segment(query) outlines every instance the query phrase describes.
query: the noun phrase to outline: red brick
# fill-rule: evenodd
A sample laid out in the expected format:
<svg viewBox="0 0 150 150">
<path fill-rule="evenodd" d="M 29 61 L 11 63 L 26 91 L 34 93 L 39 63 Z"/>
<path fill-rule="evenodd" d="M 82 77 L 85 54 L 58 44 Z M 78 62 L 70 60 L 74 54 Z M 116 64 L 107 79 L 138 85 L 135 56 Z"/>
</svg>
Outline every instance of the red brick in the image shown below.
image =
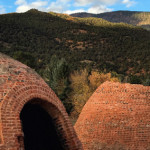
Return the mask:
<svg viewBox="0 0 150 150">
<path fill-rule="evenodd" d="M 107 149 L 115 150 L 119 149 L 124 150 L 148 150 L 150 147 L 150 87 L 148 86 L 137 85 L 114 83 L 110 82 L 106 82 L 100 86 L 90 98 L 84 107 L 75 125 L 75 129 L 78 135 L 78 136 L 82 143 L 84 150 L 97 150 L 104 149 L 109 150 Z"/>
<path fill-rule="evenodd" d="M 60 126 L 64 135 L 62 136 L 66 141 L 66 149 L 73 150 L 82 150 L 81 144 L 68 118 L 69 118 L 67 114 L 63 105 L 52 90 L 36 72 L 31 69 L 27 66 L 17 61 L 16 61 L 5 55 L 0 53 L 0 108 L 1 106 L 0 113 L 0 150 L 18 150 L 20 145 L 18 138 L 23 135 L 20 118 L 20 113 L 26 103 L 31 102 L 36 103 L 42 106 L 49 113 L 52 118 L 56 118 L 57 121 L 56 126 Z"/>
</svg>

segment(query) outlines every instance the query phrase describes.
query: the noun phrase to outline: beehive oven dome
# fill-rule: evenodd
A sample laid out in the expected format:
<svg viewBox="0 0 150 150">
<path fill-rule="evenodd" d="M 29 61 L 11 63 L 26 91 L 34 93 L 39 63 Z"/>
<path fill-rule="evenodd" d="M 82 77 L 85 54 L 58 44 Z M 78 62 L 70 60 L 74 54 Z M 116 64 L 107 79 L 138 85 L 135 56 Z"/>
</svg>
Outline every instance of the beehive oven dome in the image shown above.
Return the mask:
<svg viewBox="0 0 150 150">
<path fill-rule="evenodd" d="M 6 92 L 10 91 L 6 89 L 10 89 L 10 85 L 9 87 L 10 84 L 12 88 L 13 85 L 17 85 L 29 82 L 42 82 L 46 85 L 43 81 L 43 80 L 34 70 L 23 64 L 13 59 L 8 56 L 1 53 L 0 54 L 0 85 L 2 86 L 6 86 L 5 92 L 6 90 Z"/>
<path fill-rule="evenodd" d="M 0 150 L 9 150 L 9 149 L 13 150 L 24 149 L 24 134 L 22 130 L 22 121 L 20 117 L 22 110 L 28 106 L 37 105 L 44 112 L 48 113 L 49 118 L 53 120 L 54 125 L 60 138 L 59 140 L 62 145 L 61 145 L 64 149 L 71 150 L 77 150 L 77 149 L 81 150 L 82 148 L 81 144 L 76 135 L 74 129 L 71 124 L 68 116 L 63 105 L 52 90 L 48 86 L 44 81 L 35 71 L 23 64 L 1 53 L 0 54 L 0 111 Z"/>
<path fill-rule="evenodd" d="M 75 125 L 75 129 L 77 133 L 79 138 L 82 143 L 84 150 L 126 150 L 150 150 L 150 87 L 146 86 L 138 85 L 124 84 L 108 82 L 105 82 L 98 88 L 85 105 Z"/>
</svg>

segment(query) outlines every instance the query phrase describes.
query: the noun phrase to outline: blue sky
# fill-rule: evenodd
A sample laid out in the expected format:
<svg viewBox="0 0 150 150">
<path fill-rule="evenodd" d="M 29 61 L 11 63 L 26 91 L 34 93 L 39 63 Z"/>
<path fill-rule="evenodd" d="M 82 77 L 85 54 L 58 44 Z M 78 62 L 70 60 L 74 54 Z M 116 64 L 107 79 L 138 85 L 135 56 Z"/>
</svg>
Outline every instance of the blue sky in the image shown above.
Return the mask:
<svg viewBox="0 0 150 150">
<path fill-rule="evenodd" d="M 62 13 L 66 13 L 68 14 L 78 12 L 100 13 L 104 12 L 121 10 L 140 11 L 150 11 L 150 0 L 0 0 L 0 14 L 10 13 L 12 12 L 16 12 L 21 13 L 19 12 L 24 12 L 32 8 L 35 8 L 41 11 L 43 11 L 47 12 L 52 11 Z"/>
</svg>

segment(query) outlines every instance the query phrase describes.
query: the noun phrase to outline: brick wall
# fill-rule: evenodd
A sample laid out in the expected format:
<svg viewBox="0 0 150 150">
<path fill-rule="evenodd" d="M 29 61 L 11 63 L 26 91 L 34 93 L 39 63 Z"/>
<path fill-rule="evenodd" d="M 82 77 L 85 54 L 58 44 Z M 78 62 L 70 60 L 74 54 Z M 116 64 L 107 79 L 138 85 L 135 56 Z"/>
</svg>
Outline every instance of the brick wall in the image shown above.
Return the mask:
<svg viewBox="0 0 150 150">
<path fill-rule="evenodd" d="M 82 143 L 84 150 L 143 150 L 150 150 L 150 87 L 146 86 L 138 85 L 124 84 L 116 83 L 106 82 L 100 86 L 90 98 L 84 107 L 75 125 L 75 129 L 78 135 L 78 136 Z"/>
<path fill-rule="evenodd" d="M 63 145 L 66 150 L 81 150 L 82 148 L 81 144 L 76 135 L 74 129 L 71 124 L 67 114 L 63 105 L 52 90 L 48 86 L 38 74 L 33 70 L 19 62 L 14 60 L 9 57 L 5 55 L 0 53 L 0 150 L 20 150 L 24 147 L 23 144 L 23 134 L 20 117 L 20 113 L 23 108 L 25 104 L 30 103 L 28 102 L 38 104 L 45 109 L 54 120 L 57 131 L 61 136 L 62 141 Z"/>
</svg>

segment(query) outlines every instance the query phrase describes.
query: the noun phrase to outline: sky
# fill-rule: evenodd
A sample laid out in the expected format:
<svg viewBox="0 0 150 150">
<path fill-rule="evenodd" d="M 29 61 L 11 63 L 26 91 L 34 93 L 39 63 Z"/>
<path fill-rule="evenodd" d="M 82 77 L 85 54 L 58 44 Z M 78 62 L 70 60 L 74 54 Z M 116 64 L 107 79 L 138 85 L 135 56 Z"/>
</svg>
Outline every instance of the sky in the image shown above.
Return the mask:
<svg viewBox="0 0 150 150">
<path fill-rule="evenodd" d="M 72 14 L 70 13 L 83 12 L 94 13 L 96 14 L 105 12 L 121 10 L 140 11 L 149 11 L 150 13 L 150 0 L 0 0 L 0 14 L 2 14 L 16 12 L 18 13 L 25 12 L 33 8 L 37 9 L 40 11 L 50 12 L 51 11 L 61 13 Z"/>
</svg>

